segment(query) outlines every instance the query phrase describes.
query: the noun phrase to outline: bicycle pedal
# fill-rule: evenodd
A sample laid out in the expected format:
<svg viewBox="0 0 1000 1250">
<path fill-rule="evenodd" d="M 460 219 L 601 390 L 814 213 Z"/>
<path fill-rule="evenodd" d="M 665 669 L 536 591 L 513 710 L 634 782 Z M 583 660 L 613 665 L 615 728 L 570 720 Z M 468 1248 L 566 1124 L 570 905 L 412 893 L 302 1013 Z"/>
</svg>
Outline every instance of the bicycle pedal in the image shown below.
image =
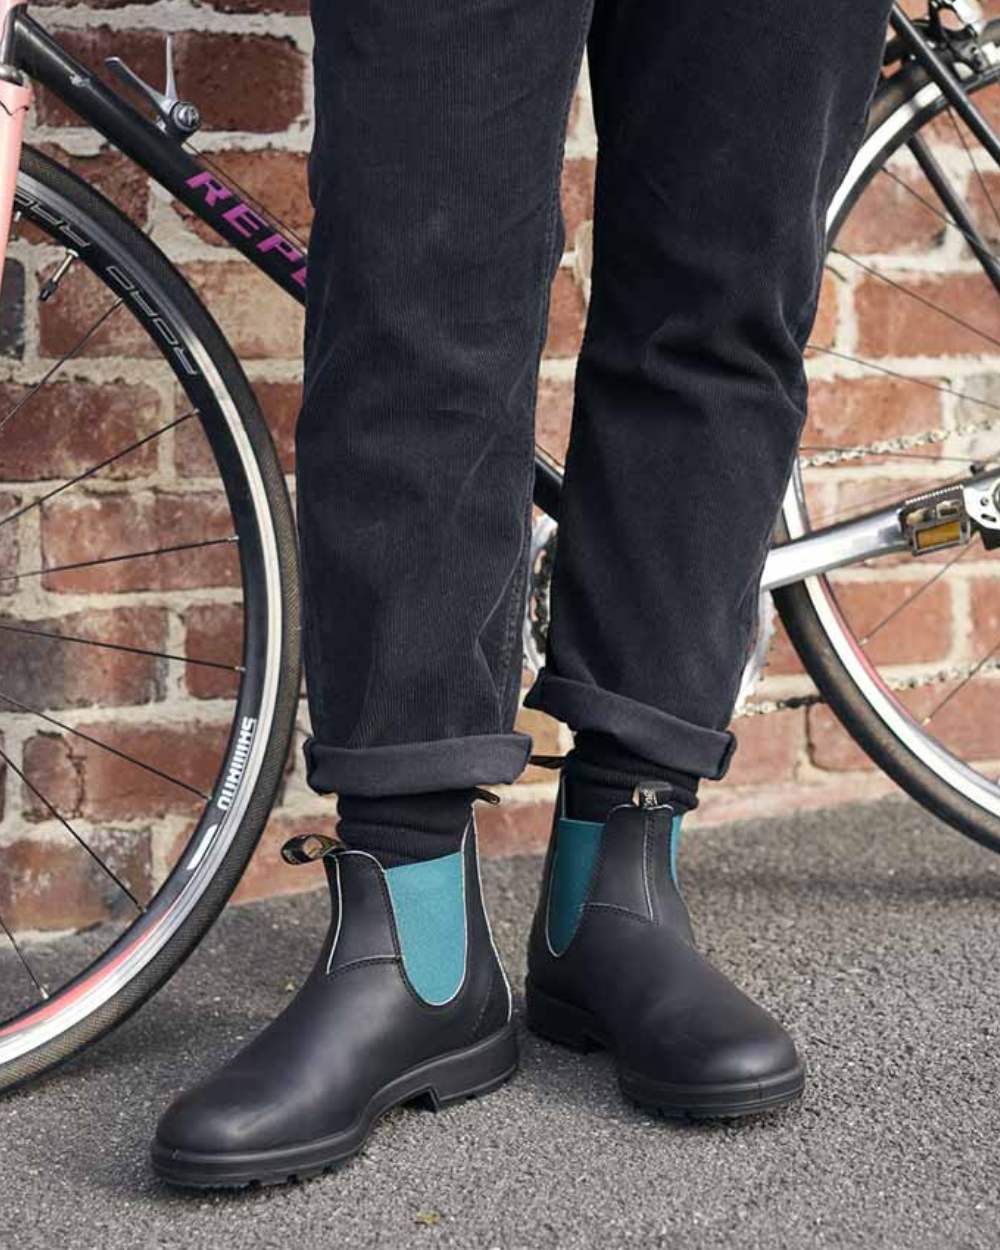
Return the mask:
<svg viewBox="0 0 1000 1250">
<path fill-rule="evenodd" d="M 900 514 L 901 529 L 908 540 L 912 555 L 922 555 L 969 543 L 971 536 L 971 526 L 961 487 L 932 493 L 907 502 Z"/>
</svg>

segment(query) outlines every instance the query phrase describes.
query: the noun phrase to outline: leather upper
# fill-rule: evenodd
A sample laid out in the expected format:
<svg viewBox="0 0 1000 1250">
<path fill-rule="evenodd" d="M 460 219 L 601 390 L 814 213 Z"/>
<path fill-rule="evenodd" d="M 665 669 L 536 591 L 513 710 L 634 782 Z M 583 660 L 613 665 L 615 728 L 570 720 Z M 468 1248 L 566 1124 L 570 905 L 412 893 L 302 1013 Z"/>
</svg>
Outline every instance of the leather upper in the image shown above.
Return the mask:
<svg viewBox="0 0 1000 1250">
<path fill-rule="evenodd" d="M 380 864 L 366 852 L 337 850 L 325 859 L 332 900 L 330 928 L 313 970 L 286 1010 L 220 1070 L 179 1097 L 162 1117 L 156 1135 L 164 1146 L 201 1152 L 260 1151 L 331 1136 L 355 1125 L 375 1093 L 393 1079 L 429 1059 L 469 1045 L 502 1029 L 510 1017 L 510 991 L 493 946 L 482 903 L 476 854 L 474 821 L 470 825 L 463 845 L 468 944 L 465 977 L 451 1001 L 434 1007 L 421 1000 L 406 975 L 388 889 Z"/>
<path fill-rule="evenodd" d="M 543 888 L 529 944 L 529 986 L 592 1015 L 623 1067 L 663 1082 L 697 1085 L 760 1079 L 793 1069 L 798 1062 L 794 1044 L 781 1026 L 696 950 L 686 907 L 670 873 L 673 810 L 668 805 L 647 809 L 625 804 L 612 811 L 602 833 L 599 853 L 576 931 L 562 955 L 554 953 L 548 941 L 546 921 L 554 846 L 549 847 Z"/>
</svg>

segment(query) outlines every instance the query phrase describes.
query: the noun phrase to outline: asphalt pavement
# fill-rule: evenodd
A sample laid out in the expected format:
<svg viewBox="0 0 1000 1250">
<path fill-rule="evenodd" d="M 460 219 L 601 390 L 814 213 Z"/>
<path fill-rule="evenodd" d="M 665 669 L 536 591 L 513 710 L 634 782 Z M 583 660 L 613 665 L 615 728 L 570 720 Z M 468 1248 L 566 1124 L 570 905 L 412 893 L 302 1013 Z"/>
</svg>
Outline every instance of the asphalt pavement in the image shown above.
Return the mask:
<svg viewBox="0 0 1000 1250">
<path fill-rule="evenodd" d="M 906 800 L 694 832 L 681 857 L 685 888 L 704 949 L 792 1028 L 811 1071 L 803 1104 L 777 1116 L 720 1127 L 662 1121 L 623 1102 L 606 1055 L 577 1055 L 524 1035 L 522 1071 L 502 1092 L 442 1113 L 402 1108 L 385 1119 L 361 1157 L 335 1174 L 289 1187 L 226 1194 L 174 1192 L 151 1177 L 145 1151 L 158 1114 L 173 1092 L 204 1072 L 278 1011 L 317 947 L 327 911 L 322 894 L 231 908 L 181 973 L 121 1031 L 44 1082 L 0 1099 L 0 1246 L 5 1250 L 116 1250 L 120 1247 L 279 1247 L 284 1250 L 342 1247 L 726 1247 L 991 1248 L 1000 1245 L 1000 859 L 932 821 Z M 523 944 L 541 868 L 538 860 L 523 858 L 487 864 L 484 876 L 497 939 L 516 984 L 523 979 Z"/>
</svg>

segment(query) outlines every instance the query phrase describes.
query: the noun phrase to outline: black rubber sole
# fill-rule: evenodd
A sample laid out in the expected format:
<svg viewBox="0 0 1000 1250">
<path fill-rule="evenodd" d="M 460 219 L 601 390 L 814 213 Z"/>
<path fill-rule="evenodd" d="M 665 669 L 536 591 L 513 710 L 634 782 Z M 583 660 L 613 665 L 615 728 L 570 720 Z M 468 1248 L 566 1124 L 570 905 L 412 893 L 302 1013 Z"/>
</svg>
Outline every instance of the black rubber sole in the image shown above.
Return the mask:
<svg viewBox="0 0 1000 1250">
<path fill-rule="evenodd" d="M 346 1161 L 361 1150 L 379 1119 L 391 1109 L 402 1104 L 422 1102 L 436 1111 L 456 1102 L 484 1095 L 504 1084 L 518 1068 L 518 1048 L 512 1023 L 503 1030 L 469 1048 L 433 1059 L 401 1075 L 376 1093 L 355 1125 L 333 1136 L 283 1148 L 251 1153 L 203 1153 L 180 1150 L 154 1139 L 151 1151 L 152 1167 L 158 1177 L 171 1184 L 194 1189 L 233 1188 L 276 1184 L 314 1177 Z"/>
<path fill-rule="evenodd" d="M 804 1065 L 762 1080 L 693 1086 L 655 1080 L 627 1070 L 618 1063 L 619 1084 L 624 1095 L 641 1106 L 654 1109 L 667 1117 L 689 1119 L 731 1119 L 764 1113 L 782 1108 L 800 1097 L 805 1083 Z M 540 992 L 529 980 L 526 987 L 527 1024 L 531 1031 L 546 1039 L 582 1052 L 603 1048 L 614 1055 L 614 1050 L 592 1014 Z"/>
</svg>

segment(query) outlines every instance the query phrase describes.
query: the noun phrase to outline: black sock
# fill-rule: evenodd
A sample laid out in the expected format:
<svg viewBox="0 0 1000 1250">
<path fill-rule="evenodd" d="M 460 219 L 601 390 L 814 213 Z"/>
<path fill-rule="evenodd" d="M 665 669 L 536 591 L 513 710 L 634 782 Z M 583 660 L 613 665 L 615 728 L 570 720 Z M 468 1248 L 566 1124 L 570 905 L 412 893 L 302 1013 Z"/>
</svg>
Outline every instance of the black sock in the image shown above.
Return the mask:
<svg viewBox="0 0 1000 1250">
<path fill-rule="evenodd" d="M 691 811 L 698 805 L 697 792 L 700 779 L 696 776 L 655 764 L 630 752 L 609 735 L 590 731 L 582 731 L 576 734 L 574 747 L 567 757 L 564 765 L 566 813 L 569 818 L 583 821 L 604 822 L 613 807 L 630 802 L 635 787 L 640 781 L 651 780 L 663 782 L 672 789 L 671 802 L 678 812 Z"/>
<path fill-rule="evenodd" d="M 386 868 L 439 857 L 460 850 L 476 791 L 470 788 L 413 795 L 371 797 L 340 795 L 338 799 L 339 826 L 337 835 L 349 848 L 369 852 Z"/>
</svg>

